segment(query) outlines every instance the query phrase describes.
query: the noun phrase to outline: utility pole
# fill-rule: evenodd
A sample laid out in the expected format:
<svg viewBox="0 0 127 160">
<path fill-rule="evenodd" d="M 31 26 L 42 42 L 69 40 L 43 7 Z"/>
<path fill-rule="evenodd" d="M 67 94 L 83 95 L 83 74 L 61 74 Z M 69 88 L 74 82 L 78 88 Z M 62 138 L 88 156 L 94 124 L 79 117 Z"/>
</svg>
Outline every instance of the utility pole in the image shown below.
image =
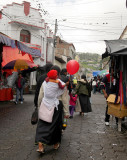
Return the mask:
<svg viewBox="0 0 127 160">
<path fill-rule="evenodd" d="M 2 76 L 2 55 L 3 49 L 3 45 L 4 44 L 0 43 L 0 80 Z"/>
<path fill-rule="evenodd" d="M 57 27 L 57 18 L 55 21 L 55 29 L 53 39 L 53 44 L 52 57 L 52 62 L 54 65 L 55 59 L 55 43 L 56 39 Z"/>
</svg>

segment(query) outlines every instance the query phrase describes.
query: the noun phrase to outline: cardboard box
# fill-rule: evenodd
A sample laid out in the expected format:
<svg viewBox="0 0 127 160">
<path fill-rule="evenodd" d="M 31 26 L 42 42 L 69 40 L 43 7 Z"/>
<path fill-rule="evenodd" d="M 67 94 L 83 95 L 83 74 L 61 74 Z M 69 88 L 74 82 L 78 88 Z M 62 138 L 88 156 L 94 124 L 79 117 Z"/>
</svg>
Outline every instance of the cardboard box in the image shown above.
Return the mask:
<svg viewBox="0 0 127 160">
<path fill-rule="evenodd" d="M 110 94 L 107 99 L 107 102 L 114 103 L 115 101 L 116 95 L 114 94 Z M 116 104 L 120 103 L 120 96 L 118 96 L 118 99 L 116 103 L 118 103 Z"/>
<path fill-rule="evenodd" d="M 111 115 L 112 115 L 119 118 L 127 117 L 127 105 L 126 107 L 123 103 L 121 108 L 120 105 L 121 104 L 115 104 L 108 102 L 108 114 Z"/>
</svg>

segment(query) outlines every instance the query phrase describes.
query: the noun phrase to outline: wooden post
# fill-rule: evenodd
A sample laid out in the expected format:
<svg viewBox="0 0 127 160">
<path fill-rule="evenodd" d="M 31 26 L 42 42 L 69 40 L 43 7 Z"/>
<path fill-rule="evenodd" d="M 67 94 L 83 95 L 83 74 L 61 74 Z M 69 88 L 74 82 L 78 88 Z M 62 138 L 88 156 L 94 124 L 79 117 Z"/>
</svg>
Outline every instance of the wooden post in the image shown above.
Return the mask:
<svg viewBox="0 0 127 160">
<path fill-rule="evenodd" d="M 118 118 L 118 131 L 122 132 L 121 131 L 121 123 L 122 119 L 120 118 Z"/>
</svg>

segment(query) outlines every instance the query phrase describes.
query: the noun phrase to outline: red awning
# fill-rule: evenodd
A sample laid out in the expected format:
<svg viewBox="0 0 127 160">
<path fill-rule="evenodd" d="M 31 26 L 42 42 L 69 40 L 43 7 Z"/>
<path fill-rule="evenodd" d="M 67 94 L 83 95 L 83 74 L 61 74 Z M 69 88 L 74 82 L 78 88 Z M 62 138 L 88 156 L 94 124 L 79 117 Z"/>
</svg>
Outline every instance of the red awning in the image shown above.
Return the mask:
<svg viewBox="0 0 127 160">
<path fill-rule="evenodd" d="M 6 46 L 4 46 L 3 49 L 3 56 L 2 67 L 3 67 L 8 63 L 11 61 L 15 60 L 20 59 L 26 60 L 32 62 L 34 64 L 33 60 L 31 55 L 27 54 L 24 54 L 24 56 L 18 48 L 13 48 Z"/>
</svg>

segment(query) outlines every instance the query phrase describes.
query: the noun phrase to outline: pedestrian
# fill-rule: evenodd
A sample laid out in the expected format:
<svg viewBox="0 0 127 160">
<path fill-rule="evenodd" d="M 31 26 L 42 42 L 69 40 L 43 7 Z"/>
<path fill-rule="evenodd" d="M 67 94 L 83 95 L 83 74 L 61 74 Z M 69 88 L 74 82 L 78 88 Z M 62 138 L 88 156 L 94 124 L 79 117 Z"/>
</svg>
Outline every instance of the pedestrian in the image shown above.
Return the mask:
<svg viewBox="0 0 127 160">
<path fill-rule="evenodd" d="M 15 104 L 18 104 L 19 100 L 19 96 L 20 94 L 21 104 L 23 104 L 23 91 L 25 83 L 25 79 L 23 78 L 21 73 L 19 71 L 18 76 L 18 77 L 15 83 L 16 85 L 16 99 Z"/>
<path fill-rule="evenodd" d="M 112 67 L 111 70 L 111 76 L 110 73 L 104 76 L 100 84 L 101 88 L 105 98 L 107 99 L 110 93 L 111 94 L 115 94 L 116 92 L 117 87 L 116 84 L 113 83 L 114 79 L 114 72 Z M 110 115 L 108 115 L 107 111 L 108 113 L 108 103 L 106 109 L 105 114 L 105 125 L 108 126 L 109 126 Z M 116 118 L 116 125 L 118 122 L 118 118 Z M 111 82 L 110 80 L 111 77 Z"/>
<path fill-rule="evenodd" d="M 44 66 L 43 67 L 44 72 L 43 73 L 39 78 L 37 82 L 36 91 L 35 90 L 34 104 L 36 108 L 38 105 L 38 97 L 40 89 L 41 86 L 47 76 L 47 74 L 50 70 L 53 65 L 52 63 L 48 63 Z"/>
<path fill-rule="evenodd" d="M 69 109 L 70 113 L 70 117 L 68 118 L 73 118 L 73 116 L 74 112 L 77 99 L 77 93 L 76 95 L 74 91 L 73 91 L 69 94 L 70 96 Z"/>
<path fill-rule="evenodd" d="M 58 80 L 58 72 L 55 70 L 50 70 L 47 74 L 47 78 L 44 80 L 47 82 L 58 83 L 58 87 L 62 89 L 66 88 L 65 87 L 65 83 L 63 86 L 61 82 L 61 81 Z"/>
<path fill-rule="evenodd" d="M 74 90 L 77 84 L 77 78 L 75 76 L 73 79 L 73 88 Z"/>
<path fill-rule="evenodd" d="M 96 78 L 95 76 L 92 83 L 93 93 L 94 94 L 96 94 L 97 84 Z"/>
<path fill-rule="evenodd" d="M 67 76 L 67 72 L 66 68 L 63 68 L 62 70 L 56 65 L 55 65 L 51 67 L 51 71 L 53 68 L 53 70 L 57 70 L 59 77 L 59 78 L 62 82 L 66 83 L 65 90 L 64 88 L 64 93 L 60 96 L 58 98 L 61 102 L 63 106 L 63 119 L 66 118 L 68 119 L 69 117 L 69 97 L 68 88 L 69 78 Z"/>
<path fill-rule="evenodd" d="M 44 81 L 40 89 L 38 100 L 38 106 L 42 105 L 41 104 L 42 101 L 45 105 L 46 106 L 50 108 L 54 107 L 54 113 L 52 118 L 52 122 L 50 123 L 43 120 L 39 119 L 37 126 L 35 140 L 38 144 L 38 148 L 39 147 L 37 151 L 41 153 L 44 153 L 44 145 L 53 145 L 54 149 L 58 149 L 60 145 L 61 141 L 62 129 L 62 121 L 63 109 L 63 105 L 62 101 L 58 100 L 58 97 L 64 93 L 64 89 L 61 89 L 58 85 L 57 83 L 52 82 L 48 82 Z M 59 77 L 60 69 L 58 66 L 54 66 L 50 69 L 57 70 L 58 76 Z M 57 80 L 60 81 L 63 85 L 66 83 L 62 82 L 59 78 Z"/>
<path fill-rule="evenodd" d="M 65 68 L 63 68 L 60 73 L 60 77 L 59 77 L 63 82 L 67 84 L 64 90 L 64 94 L 63 92 L 62 96 L 59 97 L 59 100 L 61 100 L 63 104 L 64 108 L 64 113 L 63 117 L 68 119 L 69 117 L 69 87 L 68 89 L 69 83 L 69 77 L 67 75 L 67 69 Z"/>
<path fill-rule="evenodd" d="M 92 80 L 91 80 L 89 81 L 88 82 L 88 87 L 87 87 L 88 89 L 89 99 L 91 105 L 91 97 L 92 85 Z"/>
<path fill-rule="evenodd" d="M 88 87 L 89 89 L 89 84 L 87 80 L 86 79 L 86 75 L 82 75 L 81 78 L 81 80 L 79 80 L 75 90 L 76 94 L 79 96 L 79 100 L 81 108 L 81 110 L 80 115 L 84 116 L 84 113 L 87 113 L 92 111 L 89 98 L 89 92 Z"/>
<path fill-rule="evenodd" d="M 65 68 L 63 68 L 60 73 L 60 78 L 64 83 L 65 81 L 65 83 L 69 81 L 69 78 L 67 76 L 67 69 Z"/>
</svg>

